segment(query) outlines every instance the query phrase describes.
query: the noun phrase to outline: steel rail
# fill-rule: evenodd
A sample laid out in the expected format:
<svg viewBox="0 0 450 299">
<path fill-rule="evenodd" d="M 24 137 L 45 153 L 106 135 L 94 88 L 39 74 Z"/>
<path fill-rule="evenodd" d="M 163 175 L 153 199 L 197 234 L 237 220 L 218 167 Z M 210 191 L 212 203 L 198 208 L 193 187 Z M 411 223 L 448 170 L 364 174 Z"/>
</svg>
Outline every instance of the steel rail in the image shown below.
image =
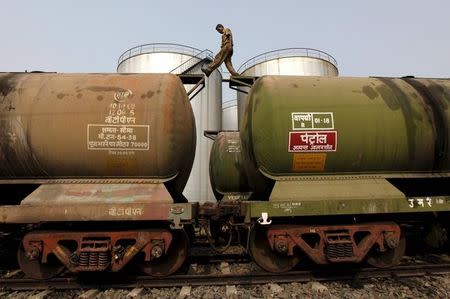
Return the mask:
<svg viewBox="0 0 450 299">
<path fill-rule="evenodd" d="M 450 263 L 436 264 L 401 266 L 389 269 L 363 268 L 357 268 L 345 270 L 329 269 L 323 269 L 307 271 L 293 271 L 286 273 L 253 272 L 242 274 L 221 274 L 217 275 L 209 274 L 204 274 L 184 275 L 180 274 L 162 278 L 158 278 L 147 276 L 127 277 L 123 275 L 110 276 L 105 275 L 101 281 L 89 279 L 84 279 L 80 277 L 65 277 L 57 278 L 45 281 L 38 281 L 30 279 L 0 279 L 0 288 L 13 291 L 36 290 L 52 289 L 61 290 L 88 289 L 86 288 L 108 289 L 113 288 L 118 289 L 142 287 L 154 288 L 192 286 L 252 285 L 256 284 L 275 283 L 306 282 L 313 281 L 343 281 L 348 280 L 359 281 L 371 278 L 398 278 L 415 277 L 427 275 L 441 275 L 450 273 Z"/>
</svg>

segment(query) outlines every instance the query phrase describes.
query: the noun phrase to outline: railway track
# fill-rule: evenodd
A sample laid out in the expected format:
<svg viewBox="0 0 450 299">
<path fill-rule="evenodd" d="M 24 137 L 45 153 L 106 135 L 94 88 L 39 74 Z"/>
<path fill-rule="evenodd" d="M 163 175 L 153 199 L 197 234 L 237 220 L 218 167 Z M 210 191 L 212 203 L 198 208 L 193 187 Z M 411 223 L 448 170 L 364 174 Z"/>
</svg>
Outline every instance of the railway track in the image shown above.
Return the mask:
<svg viewBox="0 0 450 299">
<path fill-rule="evenodd" d="M 0 288 L 7 291 L 42 290 L 52 289 L 57 290 L 92 289 L 111 289 L 152 288 L 179 287 L 188 286 L 206 286 L 254 285 L 256 284 L 302 282 L 317 281 L 336 281 L 351 280 L 355 281 L 374 278 L 387 278 L 392 277 L 397 278 L 414 277 L 450 274 L 450 263 L 431 264 L 426 264 L 417 265 L 404 265 L 389 269 L 363 268 L 344 269 L 334 268 L 322 268 L 313 270 L 297 271 L 293 271 L 286 273 L 277 274 L 257 271 L 253 271 L 248 273 L 234 274 L 230 272 L 227 274 L 179 274 L 163 278 L 158 278 L 145 276 L 106 275 L 99 279 L 89 275 L 85 276 L 70 276 L 51 279 L 44 282 L 23 278 L 7 278 L 0 279 Z"/>
</svg>

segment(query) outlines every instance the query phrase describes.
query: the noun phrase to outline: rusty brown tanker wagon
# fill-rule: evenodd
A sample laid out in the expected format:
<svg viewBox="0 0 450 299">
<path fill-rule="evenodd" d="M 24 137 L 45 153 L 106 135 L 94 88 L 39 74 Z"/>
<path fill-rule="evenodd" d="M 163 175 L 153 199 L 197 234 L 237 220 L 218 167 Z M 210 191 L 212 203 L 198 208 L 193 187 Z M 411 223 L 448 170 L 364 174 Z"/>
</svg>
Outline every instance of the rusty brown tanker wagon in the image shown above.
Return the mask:
<svg viewBox="0 0 450 299">
<path fill-rule="evenodd" d="M 182 192 L 190 173 L 195 153 L 195 125 L 193 113 L 184 87 L 178 76 L 158 74 L 134 75 L 103 74 L 3 73 L 0 77 L 0 160 L 1 218 L 3 223 L 21 223 L 34 224 L 35 229 L 24 235 L 18 253 L 18 263 L 27 276 L 38 279 L 50 278 L 66 268 L 73 272 L 88 271 L 120 270 L 133 258 L 140 258 L 142 270 L 150 275 L 167 275 L 177 270 L 186 257 L 188 239 L 182 228 L 183 222 L 192 220 L 192 207 L 183 196 Z M 64 226 L 67 222 L 73 225 L 70 229 Z"/>
<path fill-rule="evenodd" d="M 213 147 L 210 163 L 211 182 L 218 199 L 228 203 L 243 199 L 245 203 L 242 214 L 248 223 L 258 223 L 252 227 L 248 246 L 255 261 L 264 269 L 274 272 L 288 271 L 307 258 L 319 264 L 366 261 L 373 266 L 388 267 L 397 264 L 405 252 L 405 237 L 413 236 L 426 242 L 428 246 L 438 247 L 445 243 L 449 226 L 450 192 L 450 81 L 446 79 L 384 78 L 341 78 L 267 76 L 257 79 L 247 97 L 239 132 L 219 132 Z"/>
</svg>

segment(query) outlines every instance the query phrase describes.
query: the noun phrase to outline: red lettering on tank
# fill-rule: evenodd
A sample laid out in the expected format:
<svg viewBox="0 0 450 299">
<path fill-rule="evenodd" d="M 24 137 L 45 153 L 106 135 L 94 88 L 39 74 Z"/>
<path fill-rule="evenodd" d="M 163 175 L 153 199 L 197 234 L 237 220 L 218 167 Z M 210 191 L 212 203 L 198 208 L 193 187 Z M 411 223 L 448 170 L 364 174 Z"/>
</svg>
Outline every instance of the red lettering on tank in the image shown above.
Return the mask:
<svg viewBox="0 0 450 299">
<path fill-rule="evenodd" d="M 313 131 L 289 132 L 289 145 L 288 152 L 327 152 L 336 151 L 337 145 L 337 131 L 323 131 Z"/>
</svg>

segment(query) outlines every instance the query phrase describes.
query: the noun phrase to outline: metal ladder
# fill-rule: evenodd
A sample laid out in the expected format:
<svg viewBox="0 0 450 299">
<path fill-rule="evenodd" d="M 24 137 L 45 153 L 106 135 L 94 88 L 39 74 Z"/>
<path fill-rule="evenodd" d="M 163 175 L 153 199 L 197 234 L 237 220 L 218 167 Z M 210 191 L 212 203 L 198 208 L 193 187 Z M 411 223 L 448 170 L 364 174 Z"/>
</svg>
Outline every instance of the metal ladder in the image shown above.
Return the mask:
<svg viewBox="0 0 450 299">
<path fill-rule="evenodd" d="M 198 66 L 209 63 L 212 61 L 212 52 L 206 49 L 199 53 L 170 71 L 170 73 L 175 74 L 187 74 Z"/>
</svg>

